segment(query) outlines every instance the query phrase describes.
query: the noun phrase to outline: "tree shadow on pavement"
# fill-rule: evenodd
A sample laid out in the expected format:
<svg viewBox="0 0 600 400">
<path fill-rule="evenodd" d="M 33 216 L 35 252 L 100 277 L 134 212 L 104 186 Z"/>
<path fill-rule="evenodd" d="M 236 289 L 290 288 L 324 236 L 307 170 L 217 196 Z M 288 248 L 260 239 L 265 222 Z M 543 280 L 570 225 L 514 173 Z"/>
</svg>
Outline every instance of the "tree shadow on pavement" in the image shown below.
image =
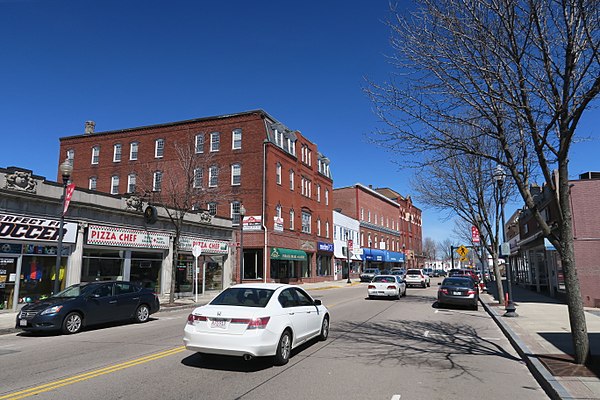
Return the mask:
<svg viewBox="0 0 600 400">
<path fill-rule="evenodd" d="M 437 321 L 413 321 L 393 320 L 382 323 L 368 321 L 361 323 L 342 322 L 336 325 L 332 333 L 336 336 L 335 343 L 336 349 L 342 347 L 340 353 L 347 354 L 355 358 L 355 362 L 362 362 L 387 366 L 403 366 L 430 367 L 455 371 L 457 376 L 465 374 L 475 377 L 471 371 L 475 369 L 470 362 L 460 358 L 460 356 L 492 356 L 520 362 L 523 361 L 489 339 L 483 338 L 471 327 L 460 324 L 453 324 Z"/>
</svg>

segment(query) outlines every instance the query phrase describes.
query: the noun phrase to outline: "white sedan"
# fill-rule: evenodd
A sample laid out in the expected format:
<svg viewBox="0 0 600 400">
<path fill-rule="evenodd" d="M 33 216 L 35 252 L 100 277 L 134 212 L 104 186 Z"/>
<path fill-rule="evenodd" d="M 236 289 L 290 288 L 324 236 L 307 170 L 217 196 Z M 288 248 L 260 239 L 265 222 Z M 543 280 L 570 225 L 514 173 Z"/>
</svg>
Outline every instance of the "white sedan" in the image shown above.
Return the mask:
<svg viewBox="0 0 600 400">
<path fill-rule="evenodd" d="M 287 364 L 292 349 L 316 337 L 323 341 L 328 338 L 330 318 L 328 310 L 319 299 L 315 300 L 298 286 L 272 283 L 237 284 L 223 291 L 208 304 L 197 308 L 189 315 L 184 331 L 183 341 L 186 348 L 200 353 L 239 356 L 248 361 L 254 357 L 273 356 L 275 364 L 282 365 Z"/>
<path fill-rule="evenodd" d="M 406 284 L 400 275 L 376 275 L 368 285 L 368 295 L 370 299 L 377 297 L 393 297 L 398 299 L 401 297 L 406 296 Z"/>
</svg>

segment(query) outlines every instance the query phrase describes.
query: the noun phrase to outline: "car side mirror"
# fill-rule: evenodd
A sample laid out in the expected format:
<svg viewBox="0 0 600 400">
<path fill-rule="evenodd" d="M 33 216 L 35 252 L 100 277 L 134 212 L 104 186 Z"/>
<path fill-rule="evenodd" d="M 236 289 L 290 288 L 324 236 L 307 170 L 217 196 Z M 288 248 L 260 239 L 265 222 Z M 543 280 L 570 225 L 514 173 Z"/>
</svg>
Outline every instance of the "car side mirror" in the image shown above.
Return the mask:
<svg viewBox="0 0 600 400">
<path fill-rule="evenodd" d="M 317 306 L 322 305 L 322 301 L 319 299 L 315 299 L 313 304 Z"/>
</svg>

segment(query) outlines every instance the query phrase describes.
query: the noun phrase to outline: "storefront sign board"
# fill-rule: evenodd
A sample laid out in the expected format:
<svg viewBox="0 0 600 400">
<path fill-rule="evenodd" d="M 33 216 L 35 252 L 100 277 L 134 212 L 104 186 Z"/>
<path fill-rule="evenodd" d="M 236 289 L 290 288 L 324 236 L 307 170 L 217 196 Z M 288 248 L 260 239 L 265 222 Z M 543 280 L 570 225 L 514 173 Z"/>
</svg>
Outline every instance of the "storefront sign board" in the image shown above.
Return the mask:
<svg viewBox="0 0 600 400">
<path fill-rule="evenodd" d="M 60 221 L 41 217 L 29 216 L 21 216 L 9 214 L 0 214 L 0 240 L 42 241 L 58 242 L 60 228 Z M 75 243 L 77 232 L 77 224 L 70 222 L 64 222 L 63 229 L 63 243 Z"/>
<path fill-rule="evenodd" d="M 199 238 L 195 238 L 190 236 L 183 236 L 183 234 L 180 238 L 179 249 L 183 251 L 192 251 L 194 246 L 199 246 L 201 250 L 202 254 L 227 254 L 229 245 L 227 241 L 220 241 L 208 239 Z"/>
<path fill-rule="evenodd" d="M 115 227 L 91 225 L 88 227 L 87 244 L 113 246 L 141 248 L 169 249 L 169 235 L 161 233 Z"/>
</svg>

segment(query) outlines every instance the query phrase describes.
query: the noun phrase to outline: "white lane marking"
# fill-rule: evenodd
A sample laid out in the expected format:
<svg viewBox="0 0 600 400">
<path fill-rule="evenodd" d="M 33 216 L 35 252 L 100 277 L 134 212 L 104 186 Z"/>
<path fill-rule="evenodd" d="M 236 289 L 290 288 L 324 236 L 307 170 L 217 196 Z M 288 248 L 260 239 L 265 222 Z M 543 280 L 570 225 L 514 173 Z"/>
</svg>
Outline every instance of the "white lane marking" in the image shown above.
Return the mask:
<svg viewBox="0 0 600 400">
<path fill-rule="evenodd" d="M 428 337 L 429 335 L 429 330 L 428 330 L 424 332 L 424 337 Z"/>
<path fill-rule="evenodd" d="M 392 396 L 391 400 L 400 400 L 401 396 L 400 394 L 396 394 Z"/>
</svg>

